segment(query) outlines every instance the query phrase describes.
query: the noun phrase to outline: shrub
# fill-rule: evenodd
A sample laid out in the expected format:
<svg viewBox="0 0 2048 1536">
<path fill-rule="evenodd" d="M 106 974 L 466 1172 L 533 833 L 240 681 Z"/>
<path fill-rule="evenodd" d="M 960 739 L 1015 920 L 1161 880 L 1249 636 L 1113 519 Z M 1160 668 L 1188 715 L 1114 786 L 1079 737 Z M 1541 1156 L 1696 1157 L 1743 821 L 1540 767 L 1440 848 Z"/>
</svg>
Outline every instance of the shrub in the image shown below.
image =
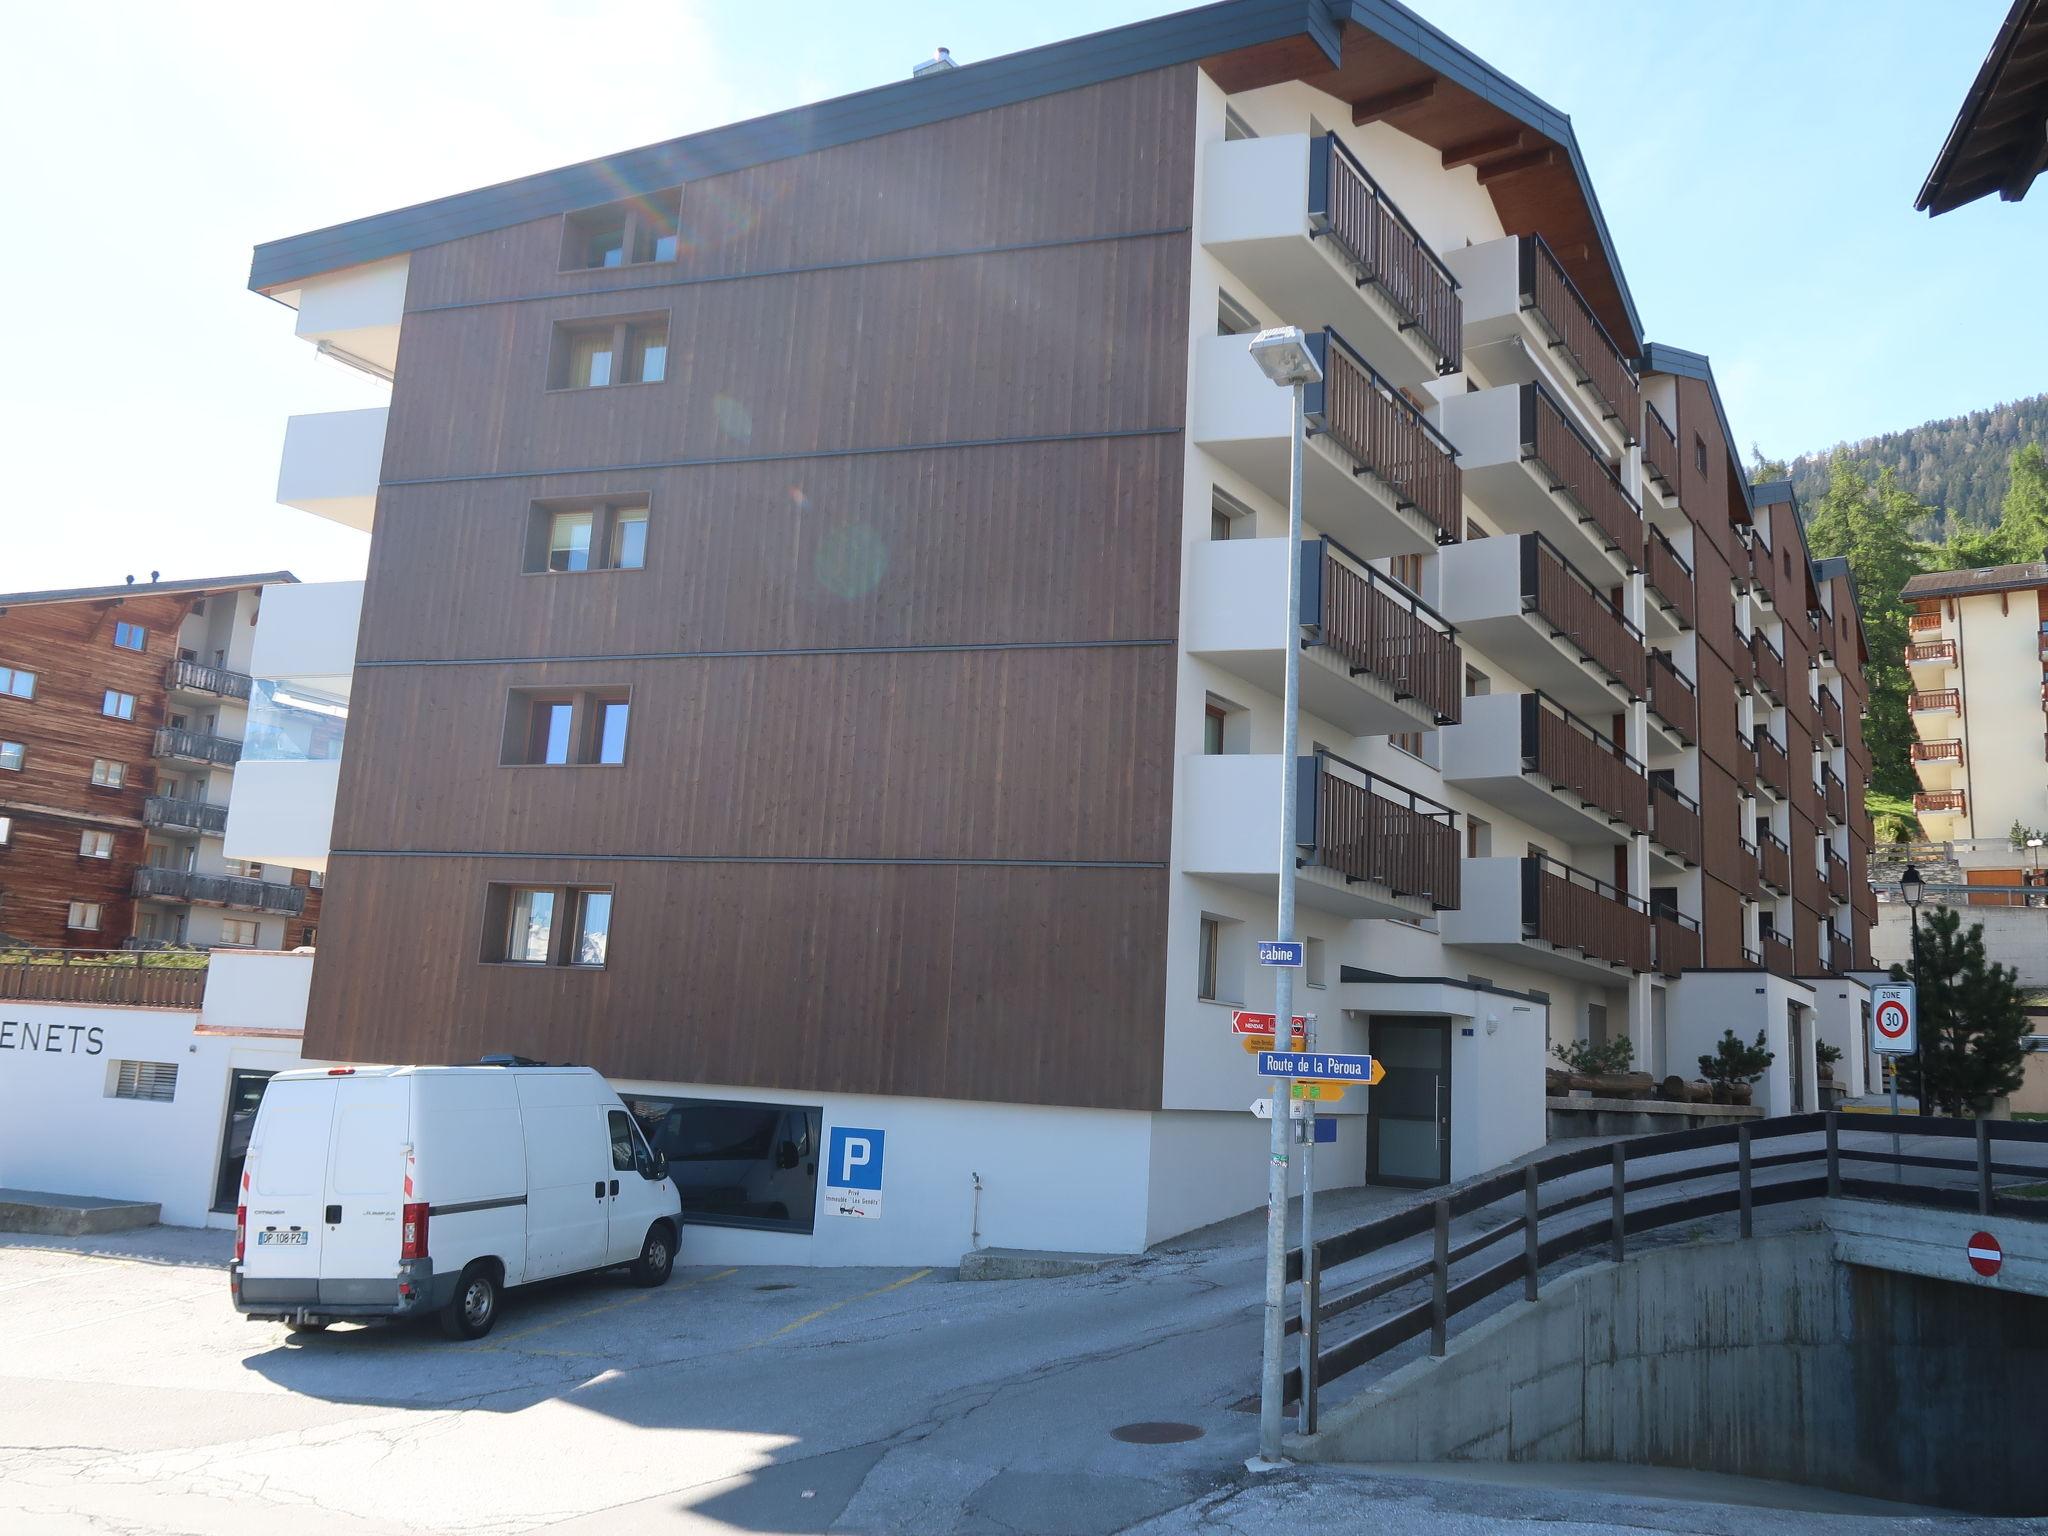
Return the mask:
<svg viewBox="0 0 2048 1536">
<path fill-rule="evenodd" d="M 1586 1076 L 1604 1076 L 1618 1074 L 1628 1070 L 1633 1060 L 1633 1048 L 1630 1039 L 1621 1037 L 1602 1044 L 1586 1040 L 1572 1040 L 1554 1046 L 1554 1053 L 1570 1073 Z"/>
</svg>

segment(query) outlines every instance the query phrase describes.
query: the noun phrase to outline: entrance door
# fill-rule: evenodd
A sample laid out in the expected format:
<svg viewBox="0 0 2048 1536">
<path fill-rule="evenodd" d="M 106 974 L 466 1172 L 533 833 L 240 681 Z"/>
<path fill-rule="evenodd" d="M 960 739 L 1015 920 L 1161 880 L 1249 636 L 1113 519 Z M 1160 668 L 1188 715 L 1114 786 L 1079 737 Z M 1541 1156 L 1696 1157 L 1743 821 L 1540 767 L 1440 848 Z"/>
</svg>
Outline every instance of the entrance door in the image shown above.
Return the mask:
<svg viewBox="0 0 2048 1536">
<path fill-rule="evenodd" d="M 231 1075 L 212 1210 L 232 1213 L 238 1205 L 240 1177 L 257 1112 L 272 1072 L 236 1070 Z"/>
<path fill-rule="evenodd" d="M 1792 1112 L 1800 1112 L 1806 1110 L 1805 1077 L 1806 1045 L 1803 1024 L 1804 1011 L 1799 1004 L 1788 1004 L 1788 1033 L 1790 1064 L 1790 1095 Z"/>
<path fill-rule="evenodd" d="M 1446 1182 L 1450 1178 L 1451 1036 L 1448 1020 L 1373 1016 L 1370 1026 L 1370 1053 L 1386 1067 L 1385 1080 L 1368 1090 L 1368 1182 L 1421 1187 Z"/>
</svg>

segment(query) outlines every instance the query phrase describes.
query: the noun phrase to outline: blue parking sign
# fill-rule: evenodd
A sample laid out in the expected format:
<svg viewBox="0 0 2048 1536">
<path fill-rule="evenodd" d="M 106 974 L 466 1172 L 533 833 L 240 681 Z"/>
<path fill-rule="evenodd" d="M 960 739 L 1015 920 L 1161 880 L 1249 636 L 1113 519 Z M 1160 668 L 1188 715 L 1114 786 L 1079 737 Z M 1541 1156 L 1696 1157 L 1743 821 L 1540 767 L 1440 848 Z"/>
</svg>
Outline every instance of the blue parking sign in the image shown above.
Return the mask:
<svg viewBox="0 0 2048 1536">
<path fill-rule="evenodd" d="M 879 1191 L 882 1187 L 885 1132 L 878 1129 L 834 1127 L 830 1133 L 825 1184 L 833 1187 Z"/>
</svg>

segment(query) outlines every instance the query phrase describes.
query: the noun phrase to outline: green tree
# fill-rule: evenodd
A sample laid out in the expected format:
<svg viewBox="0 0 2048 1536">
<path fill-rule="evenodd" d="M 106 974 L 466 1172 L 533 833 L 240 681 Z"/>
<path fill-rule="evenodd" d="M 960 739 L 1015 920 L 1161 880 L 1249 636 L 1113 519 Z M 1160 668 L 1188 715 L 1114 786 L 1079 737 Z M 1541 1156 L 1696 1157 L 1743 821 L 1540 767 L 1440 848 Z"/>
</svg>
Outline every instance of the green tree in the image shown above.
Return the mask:
<svg viewBox="0 0 2048 1536">
<path fill-rule="evenodd" d="M 1995 563 L 2017 563 L 2039 561 L 2048 555 L 2048 459 L 2040 443 L 2028 443 L 2010 457 L 2008 487 L 2002 501 L 1998 531 L 2005 558 Z"/>
<path fill-rule="evenodd" d="M 1760 446 L 1753 443 L 1751 464 L 1749 470 L 1749 484 L 1758 485 L 1791 478 L 1793 470 L 1787 461 L 1765 458 Z"/>
<path fill-rule="evenodd" d="M 2024 1076 L 2024 1041 L 2029 1030 L 2015 969 L 1986 960 L 1981 922 L 1962 932 L 1959 912 L 1939 906 L 1914 925 L 1915 973 L 1893 964 L 1890 975 L 1895 982 L 1917 980 L 1917 1053 L 1898 1058 L 1900 1088 L 1921 1097 L 1923 1113 L 1935 1108 L 1952 1115 L 1985 1112 L 1994 1098 L 2017 1090 Z"/>
</svg>

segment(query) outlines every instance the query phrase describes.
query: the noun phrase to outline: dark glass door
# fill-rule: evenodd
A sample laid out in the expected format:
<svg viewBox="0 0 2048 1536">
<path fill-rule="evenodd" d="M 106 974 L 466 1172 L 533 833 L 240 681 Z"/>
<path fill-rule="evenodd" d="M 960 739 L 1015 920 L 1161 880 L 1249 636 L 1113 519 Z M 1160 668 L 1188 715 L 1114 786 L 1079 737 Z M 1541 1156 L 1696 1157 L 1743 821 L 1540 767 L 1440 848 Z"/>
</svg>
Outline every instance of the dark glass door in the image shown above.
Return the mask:
<svg viewBox="0 0 2048 1536">
<path fill-rule="evenodd" d="M 213 1210 L 232 1213 L 237 1207 L 242 1164 L 249 1145 L 255 1118 L 271 1072 L 237 1070 L 232 1073 L 222 1140 Z"/>
<path fill-rule="evenodd" d="M 1384 1080 L 1368 1092 L 1368 1182 L 1419 1187 L 1447 1182 L 1450 1175 L 1451 1039 L 1449 1022 L 1445 1020 L 1374 1016 L 1370 1025 L 1370 1052 L 1387 1069 Z"/>
</svg>

